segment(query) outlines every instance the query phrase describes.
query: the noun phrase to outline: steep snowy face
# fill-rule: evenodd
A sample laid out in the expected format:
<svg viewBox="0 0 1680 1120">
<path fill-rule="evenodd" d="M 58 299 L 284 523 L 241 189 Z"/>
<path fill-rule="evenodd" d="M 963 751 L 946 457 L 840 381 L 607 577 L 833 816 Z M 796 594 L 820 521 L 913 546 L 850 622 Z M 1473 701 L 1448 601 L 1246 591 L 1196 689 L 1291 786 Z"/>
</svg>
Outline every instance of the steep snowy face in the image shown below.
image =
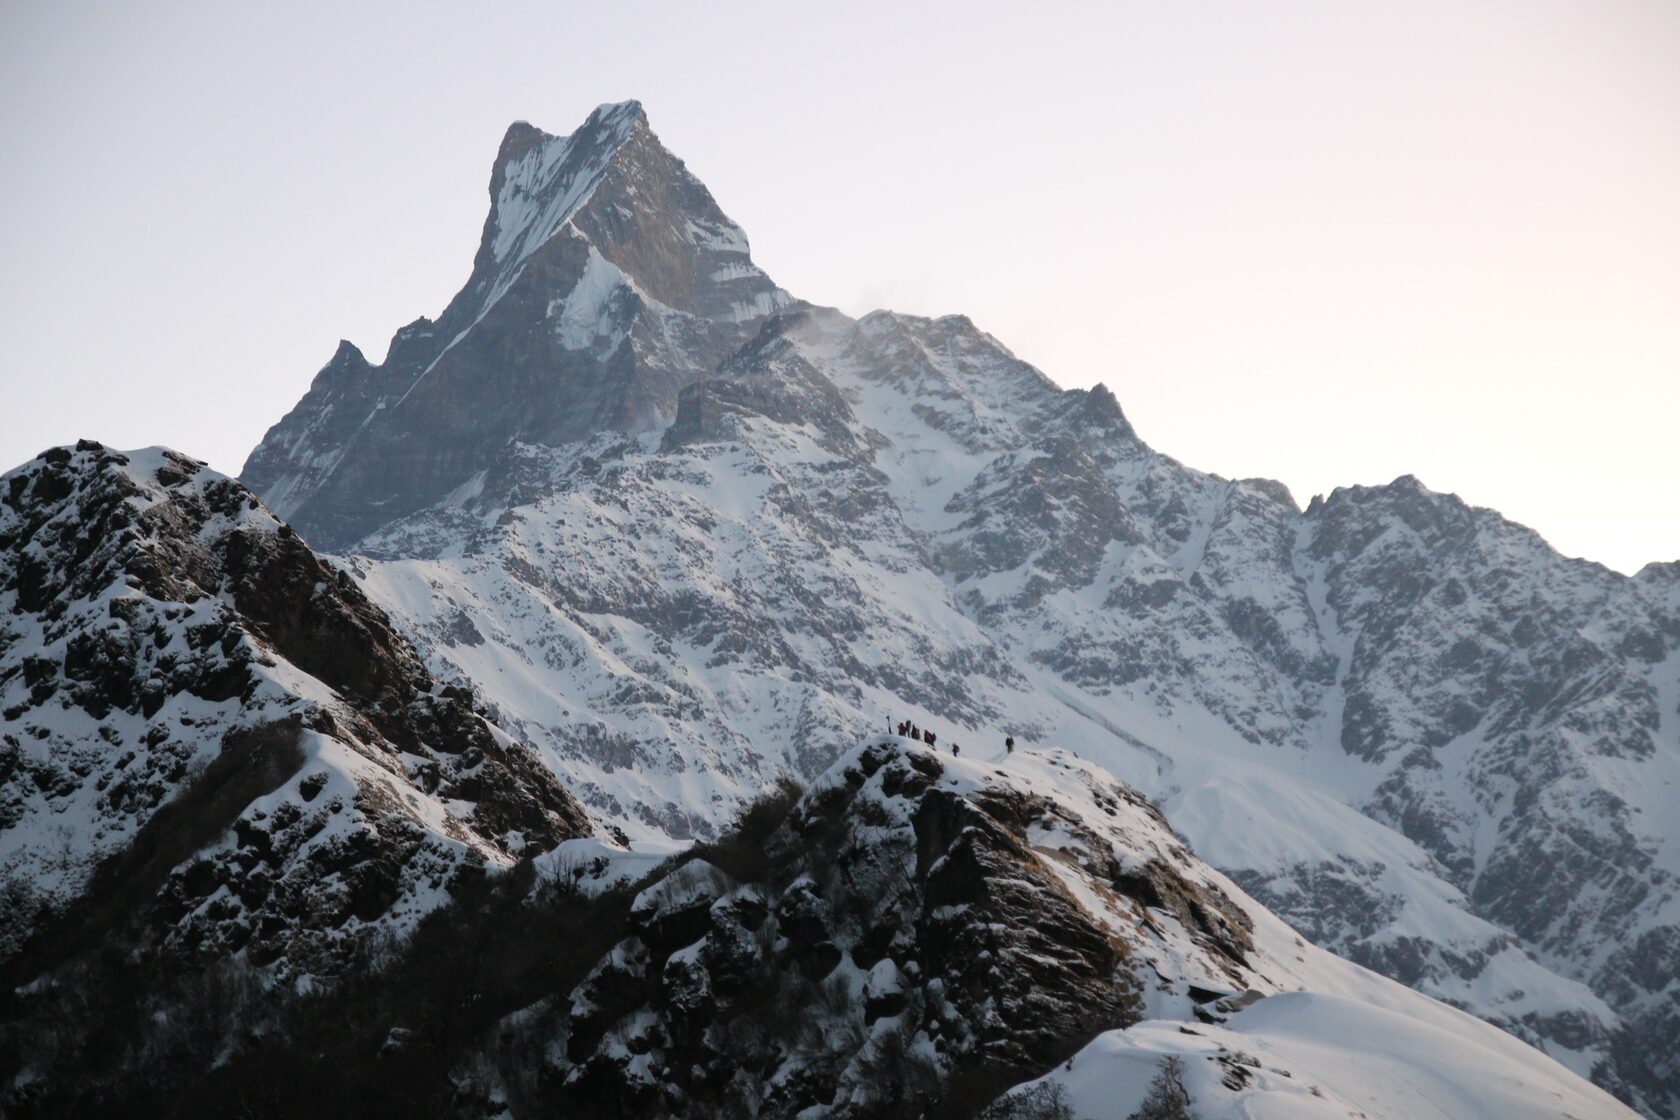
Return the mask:
<svg viewBox="0 0 1680 1120">
<path fill-rule="evenodd" d="M 1339 746 L 1381 778 L 1364 793 L 1362 808 L 1417 840 L 1470 896 L 1479 912 L 1520 936 L 1543 960 L 1586 980 L 1628 1019 L 1619 1051 L 1637 1054 L 1628 1075 L 1673 1105 L 1680 1065 L 1668 1043 L 1680 1029 L 1680 832 L 1673 793 L 1680 785 L 1680 623 L 1672 601 L 1673 566 L 1651 566 L 1633 580 L 1585 562 L 1561 560 L 1531 531 L 1403 478 L 1386 488 L 1340 490 L 1307 514 L 1303 566 L 1321 581 L 1326 626 L 1344 661 L 1334 698 Z"/>
<path fill-rule="evenodd" d="M 492 204 L 470 280 L 437 321 L 421 319 L 397 332 L 383 364 L 372 367 L 356 348 L 344 342 L 298 406 L 270 431 L 246 465 L 242 478 L 315 546 L 339 549 L 394 517 L 431 505 L 457 490 L 478 488 L 516 441 L 549 445 L 607 430 L 635 433 L 670 423 L 679 390 L 739 348 L 757 321 L 790 301 L 751 260 L 746 237 L 720 210 L 704 186 L 653 136 L 639 103 L 602 106 L 570 137 L 553 137 L 521 122 L 508 130 L 495 163 L 490 188 Z"/>
<path fill-rule="evenodd" d="M 462 869 L 504 864 L 591 831 L 588 816 L 526 748 L 483 721 L 460 690 L 442 686 L 350 579 L 321 562 L 242 485 L 162 448 L 120 454 L 86 440 L 74 449 L 56 448 L 0 479 L 0 869 L 7 896 L 0 913 L 0 965 L 10 988 L 132 922 L 148 927 L 167 951 L 219 960 L 231 954 L 294 972 L 329 970 L 364 930 L 405 928 L 438 903 Z"/>
</svg>

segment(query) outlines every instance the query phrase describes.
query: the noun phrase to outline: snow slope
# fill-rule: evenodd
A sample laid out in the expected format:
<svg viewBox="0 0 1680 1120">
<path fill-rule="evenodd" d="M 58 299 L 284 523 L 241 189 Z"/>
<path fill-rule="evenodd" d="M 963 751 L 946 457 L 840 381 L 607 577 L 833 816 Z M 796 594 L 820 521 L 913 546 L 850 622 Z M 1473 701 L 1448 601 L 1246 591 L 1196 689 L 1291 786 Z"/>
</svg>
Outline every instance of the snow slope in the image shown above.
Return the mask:
<svg viewBox="0 0 1680 1120">
<path fill-rule="evenodd" d="M 1059 1088 L 1074 1120 L 1125 1120 L 1143 1105 L 1168 1055 L 1183 1062 L 1183 1084 L 1197 1116 L 1205 1120 L 1416 1120 L 1427 1117 L 1480 1120 L 1508 1117 L 1553 1117 L 1585 1120 L 1635 1114 L 1557 1066 L 1539 1067 L 1521 1045 L 1476 1021 L 1442 1008 L 1390 1010 L 1367 1000 L 1308 992 L 1271 995 L 1217 1025 L 1153 1021 L 1099 1036 L 1063 1066 L 1016 1093 L 1028 1101 L 1042 1086 Z"/>
</svg>

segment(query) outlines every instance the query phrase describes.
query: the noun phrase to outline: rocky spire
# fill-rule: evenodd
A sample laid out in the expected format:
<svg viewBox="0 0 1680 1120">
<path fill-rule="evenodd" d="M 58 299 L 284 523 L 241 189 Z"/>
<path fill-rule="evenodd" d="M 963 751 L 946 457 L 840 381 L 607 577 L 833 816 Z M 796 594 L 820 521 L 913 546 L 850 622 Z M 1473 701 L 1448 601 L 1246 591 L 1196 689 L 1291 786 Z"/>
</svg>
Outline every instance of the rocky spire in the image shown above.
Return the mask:
<svg viewBox="0 0 1680 1120">
<path fill-rule="evenodd" d="M 432 504 L 494 467 L 515 443 L 547 445 L 611 430 L 633 433 L 669 423 L 681 388 L 710 373 L 789 298 L 752 262 L 745 234 L 721 211 L 709 191 L 655 137 L 639 102 L 600 106 L 571 136 L 552 136 L 522 121 L 507 129 L 491 172 L 489 210 L 470 280 L 436 321 L 422 317 L 396 333 L 384 364 L 369 367 L 354 348 L 341 348 L 299 404 L 268 433 L 241 476 L 318 547 L 340 549 L 391 520 Z"/>
</svg>

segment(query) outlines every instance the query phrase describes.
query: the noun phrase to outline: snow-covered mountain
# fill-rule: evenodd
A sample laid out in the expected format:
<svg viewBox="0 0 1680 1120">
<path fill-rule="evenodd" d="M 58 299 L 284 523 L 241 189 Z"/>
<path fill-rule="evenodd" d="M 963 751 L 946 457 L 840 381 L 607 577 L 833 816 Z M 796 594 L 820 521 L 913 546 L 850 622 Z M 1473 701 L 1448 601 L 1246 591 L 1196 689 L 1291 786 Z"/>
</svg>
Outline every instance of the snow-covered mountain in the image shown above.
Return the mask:
<svg viewBox="0 0 1680 1120">
<path fill-rule="evenodd" d="M 244 486 L 170 450 L 116 452 L 86 440 L 75 448 L 56 448 L 0 478 L 0 877 L 0 974 L 13 983 L 28 980 L 130 926 L 153 952 L 212 961 L 234 954 L 285 973 L 329 972 L 369 934 L 400 933 L 442 903 L 454 883 L 594 831 L 586 813 L 530 751 L 472 710 L 467 692 L 436 680 L 386 617 L 345 574 L 326 566 Z"/>
<path fill-rule="evenodd" d="M 740 347 L 762 318 L 790 301 L 751 260 L 745 235 L 721 213 L 704 186 L 657 142 L 638 103 L 603 106 L 571 137 L 555 138 L 521 122 L 508 129 L 492 170 L 490 210 L 470 281 L 436 321 L 421 318 L 396 333 L 383 364 L 374 368 L 346 341 L 303 399 L 255 450 L 241 477 L 318 548 L 341 548 L 397 516 L 471 493 L 513 442 L 558 443 L 606 430 L 636 432 L 660 426 L 684 386 Z"/>
<path fill-rule="evenodd" d="M 0 1110 L 25 1115 L 298 1115 L 350 1098 L 371 1115 L 1132 1116 L 1146 1100 L 1187 1094 L 1200 1115 L 1629 1116 L 1586 1076 L 1653 1116 L 1680 1109 L 1680 865 L 1673 797 L 1680 772 L 1680 564 L 1628 578 L 1558 556 L 1531 532 L 1407 479 L 1296 505 L 1283 486 L 1198 473 L 1147 447 L 1106 387 L 1066 392 L 962 317 L 849 316 L 792 299 L 751 262 L 745 237 L 629 104 L 602 107 L 570 138 L 515 124 L 495 160 L 484 236 L 468 284 L 438 319 L 404 327 L 377 368 L 347 342 L 250 458 L 242 486 L 173 451 L 54 448 L 0 480 Z M 902 720 L 939 733 L 936 745 L 891 733 Z"/>
<path fill-rule="evenodd" d="M 1499 1024 L 1660 1116 L 1679 1108 L 1680 832 L 1680 565 L 1654 565 L 1632 578 L 1558 555 L 1531 531 L 1411 480 L 1337 491 L 1301 509 L 1279 483 L 1228 480 L 1181 465 L 1141 441 L 1108 388 L 1064 391 L 963 317 L 848 316 L 788 300 L 749 260 L 745 237 L 656 139 L 635 104 L 605 107 L 566 140 L 514 126 L 492 172 L 492 209 L 471 280 L 439 321 L 403 329 L 376 370 L 345 346 L 253 455 L 243 477 L 316 544 L 334 551 L 420 647 L 433 671 L 474 690 L 500 724 L 529 741 L 589 807 L 640 838 L 707 836 L 782 772 L 818 773 L 862 734 L 906 717 L 990 758 L 1007 734 L 1096 762 L 1158 800 L 1200 853 L 1320 944 Z"/>
</svg>

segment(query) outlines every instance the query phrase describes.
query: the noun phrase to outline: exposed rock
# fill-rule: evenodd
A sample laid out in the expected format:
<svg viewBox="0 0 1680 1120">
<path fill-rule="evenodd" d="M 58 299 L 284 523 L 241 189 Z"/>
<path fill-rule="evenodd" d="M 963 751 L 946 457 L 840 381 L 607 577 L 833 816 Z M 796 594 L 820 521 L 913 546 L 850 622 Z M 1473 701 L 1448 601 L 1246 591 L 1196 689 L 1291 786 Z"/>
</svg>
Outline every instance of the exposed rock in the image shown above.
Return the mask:
<svg viewBox="0 0 1680 1120">
<path fill-rule="evenodd" d="M 705 187 L 654 136 L 638 103 L 603 106 L 571 137 L 553 137 L 522 123 L 510 128 L 491 171 L 491 209 L 470 280 L 436 322 L 423 319 L 397 332 L 383 365 L 373 368 L 347 342 L 317 377 L 309 393 L 252 454 L 241 476 L 317 547 L 339 549 L 397 516 L 424 508 L 495 469 L 512 442 L 553 443 L 610 430 L 634 433 L 665 426 L 673 418 L 681 389 L 715 368 L 753 334 L 755 322 L 791 302 L 751 261 L 745 235 L 718 208 Z"/>
<path fill-rule="evenodd" d="M 115 453 L 86 441 L 75 450 L 58 448 L 0 480 L 0 608 L 9 638 L 0 654 L 0 695 L 4 701 L 0 802 L 6 820 L 0 866 L 37 904 L 5 914 L 7 978 L 19 983 L 148 914 L 164 950 L 217 959 L 234 953 L 296 971 L 330 970 L 362 930 L 405 926 L 431 906 L 465 863 L 510 863 L 592 830 L 588 816 L 530 751 L 486 722 L 462 690 L 441 685 L 350 577 L 322 562 L 241 485 L 171 451 Z"/>
</svg>

